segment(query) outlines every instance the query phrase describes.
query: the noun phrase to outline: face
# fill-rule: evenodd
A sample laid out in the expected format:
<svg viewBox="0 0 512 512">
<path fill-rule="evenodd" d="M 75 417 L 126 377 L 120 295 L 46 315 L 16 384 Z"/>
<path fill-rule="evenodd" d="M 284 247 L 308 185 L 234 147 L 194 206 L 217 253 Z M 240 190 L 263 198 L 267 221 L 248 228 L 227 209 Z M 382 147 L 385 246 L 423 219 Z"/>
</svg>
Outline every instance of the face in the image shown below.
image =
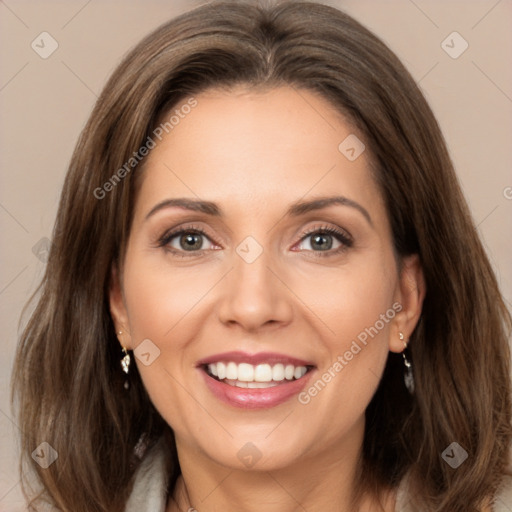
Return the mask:
<svg viewBox="0 0 512 512">
<path fill-rule="evenodd" d="M 135 360 L 152 402 L 175 432 L 179 453 L 193 453 L 195 457 L 224 466 L 241 468 L 258 458 L 257 467 L 268 471 L 323 456 L 343 457 L 359 450 L 364 430 L 364 411 L 377 388 L 389 351 L 403 351 L 400 330 L 407 341 L 421 310 L 421 272 L 416 258 L 405 259 L 400 275 L 383 198 L 370 172 L 368 149 L 354 159 L 361 148 L 354 130 L 327 101 L 307 91 L 283 87 L 264 92 L 239 88 L 231 91 L 210 90 L 195 97 L 197 104 L 173 126 L 147 158 L 135 206 L 133 222 L 122 272 L 115 272 L 110 308 L 123 345 L 135 351 Z"/>
</svg>

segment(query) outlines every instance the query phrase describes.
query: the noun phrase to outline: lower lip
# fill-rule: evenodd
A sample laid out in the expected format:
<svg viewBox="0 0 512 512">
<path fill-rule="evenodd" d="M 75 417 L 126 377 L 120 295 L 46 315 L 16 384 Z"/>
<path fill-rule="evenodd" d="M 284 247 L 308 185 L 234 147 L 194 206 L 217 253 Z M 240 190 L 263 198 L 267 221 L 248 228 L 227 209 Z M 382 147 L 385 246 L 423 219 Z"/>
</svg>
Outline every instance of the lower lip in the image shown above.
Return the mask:
<svg viewBox="0 0 512 512">
<path fill-rule="evenodd" d="M 299 379 L 291 381 L 268 388 L 241 388 L 224 383 L 210 376 L 207 372 L 200 368 L 202 374 L 206 384 L 210 391 L 220 400 L 232 406 L 247 409 L 258 409 L 274 407 L 285 402 L 295 395 L 301 392 L 308 382 L 313 369 L 307 372 L 304 376 Z"/>
</svg>

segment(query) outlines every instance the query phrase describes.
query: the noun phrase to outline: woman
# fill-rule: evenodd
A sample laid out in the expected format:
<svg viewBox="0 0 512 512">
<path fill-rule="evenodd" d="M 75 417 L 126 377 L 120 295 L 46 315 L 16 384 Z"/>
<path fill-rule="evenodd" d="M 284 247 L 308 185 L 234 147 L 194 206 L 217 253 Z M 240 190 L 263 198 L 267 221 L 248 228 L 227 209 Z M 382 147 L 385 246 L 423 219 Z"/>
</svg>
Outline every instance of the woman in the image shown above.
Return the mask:
<svg viewBox="0 0 512 512">
<path fill-rule="evenodd" d="M 266 8 L 247 3 L 212 2 L 163 25 L 131 51 L 109 80 L 75 149 L 62 193 L 51 252 L 36 308 L 25 330 L 18 349 L 14 380 L 25 459 L 40 481 L 40 499 L 63 511 L 320 511 L 507 511 L 512 507 L 511 482 L 506 469 L 511 437 L 509 348 L 510 318 L 462 195 L 439 126 L 414 81 L 390 49 L 358 23 L 340 11 L 313 3 L 286 2 Z"/>
</svg>

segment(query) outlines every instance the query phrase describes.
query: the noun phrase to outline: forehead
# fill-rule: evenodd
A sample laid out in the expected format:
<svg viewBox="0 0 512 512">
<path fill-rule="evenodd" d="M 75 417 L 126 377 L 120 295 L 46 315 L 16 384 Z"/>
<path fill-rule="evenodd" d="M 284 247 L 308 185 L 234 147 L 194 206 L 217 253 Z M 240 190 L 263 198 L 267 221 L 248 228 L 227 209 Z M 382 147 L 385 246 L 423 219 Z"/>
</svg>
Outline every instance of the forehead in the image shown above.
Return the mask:
<svg viewBox="0 0 512 512">
<path fill-rule="evenodd" d="M 340 193 L 361 201 L 371 194 L 373 202 L 379 194 L 370 170 L 369 155 L 354 128 L 327 100 L 309 91 L 288 87 L 259 91 L 240 87 L 230 90 L 208 90 L 194 97 L 193 108 L 182 108 L 191 98 L 177 105 L 161 119 L 164 123 L 172 119 L 162 134 L 162 139 L 146 158 L 139 197 L 142 202 L 164 197 L 195 196 L 214 201 L 229 201 L 249 211 L 253 207 L 261 210 L 262 205 L 275 202 L 290 203 L 304 196 Z"/>
</svg>

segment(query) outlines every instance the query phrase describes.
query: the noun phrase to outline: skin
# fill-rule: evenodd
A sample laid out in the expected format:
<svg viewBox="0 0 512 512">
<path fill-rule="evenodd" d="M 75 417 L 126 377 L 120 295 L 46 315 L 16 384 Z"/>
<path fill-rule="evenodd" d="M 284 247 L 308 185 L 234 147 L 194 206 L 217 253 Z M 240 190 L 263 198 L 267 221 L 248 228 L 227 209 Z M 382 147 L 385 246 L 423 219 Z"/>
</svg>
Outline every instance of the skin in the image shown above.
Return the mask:
<svg viewBox="0 0 512 512">
<path fill-rule="evenodd" d="M 133 350 L 146 338 L 157 346 L 161 353 L 148 367 L 134 358 L 152 402 L 174 431 L 182 473 L 167 511 L 195 509 L 199 511 L 296 511 L 351 510 L 356 466 L 365 427 L 364 412 L 378 385 L 389 351 L 401 352 L 405 346 L 398 333 L 408 340 L 420 316 L 425 287 L 420 262 L 415 255 L 403 259 L 400 274 L 394 253 L 388 215 L 380 192 L 371 175 L 368 150 L 351 162 L 337 148 L 354 129 L 326 100 L 310 92 L 284 87 L 259 92 L 241 87 L 228 91 L 210 90 L 196 96 L 197 105 L 149 154 L 135 205 L 133 222 L 122 270 L 114 269 L 110 300 L 111 310 L 121 345 Z M 305 406 L 295 398 L 270 409 L 244 410 L 220 402 L 207 388 L 196 362 L 205 357 L 231 350 L 280 352 L 315 363 L 315 382 L 367 327 L 371 326 L 397 301 L 403 309 Z M 356 202 L 368 212 L 371 222 L 355 207 L 335 205 L 295 217 L 284 215 L 291 203 L 340 194 Z M 181 197 L 213 201 L 225 212 L 222 219 L 174 207 L 162 209 L 145 218 L 160 201 Z M 156 242 L 168 230 L 192 225 L 207 232 L 200 250 L 186 252 L 178 234 L 165 249 Z M 333 247 L 323 251 L 306 231 L 330 226 L 350 235 L 353 245 L 336 254 L 342 243 L 327 236 Z M 235 248 L 249 235 L 264 249 L 252 264 L 241 258 Z M 382 508 L 368 495 L 361 504 L 360 511 L 394 510 L 395 498 L 391 490 L 380 497 Z M 249 441 L 258 448 L 262 458 L 249 470 L 239 459 L 237 453 Z M 182 258 L 169 251 L 169 245 L 187 256 Z"/>
</svg>

